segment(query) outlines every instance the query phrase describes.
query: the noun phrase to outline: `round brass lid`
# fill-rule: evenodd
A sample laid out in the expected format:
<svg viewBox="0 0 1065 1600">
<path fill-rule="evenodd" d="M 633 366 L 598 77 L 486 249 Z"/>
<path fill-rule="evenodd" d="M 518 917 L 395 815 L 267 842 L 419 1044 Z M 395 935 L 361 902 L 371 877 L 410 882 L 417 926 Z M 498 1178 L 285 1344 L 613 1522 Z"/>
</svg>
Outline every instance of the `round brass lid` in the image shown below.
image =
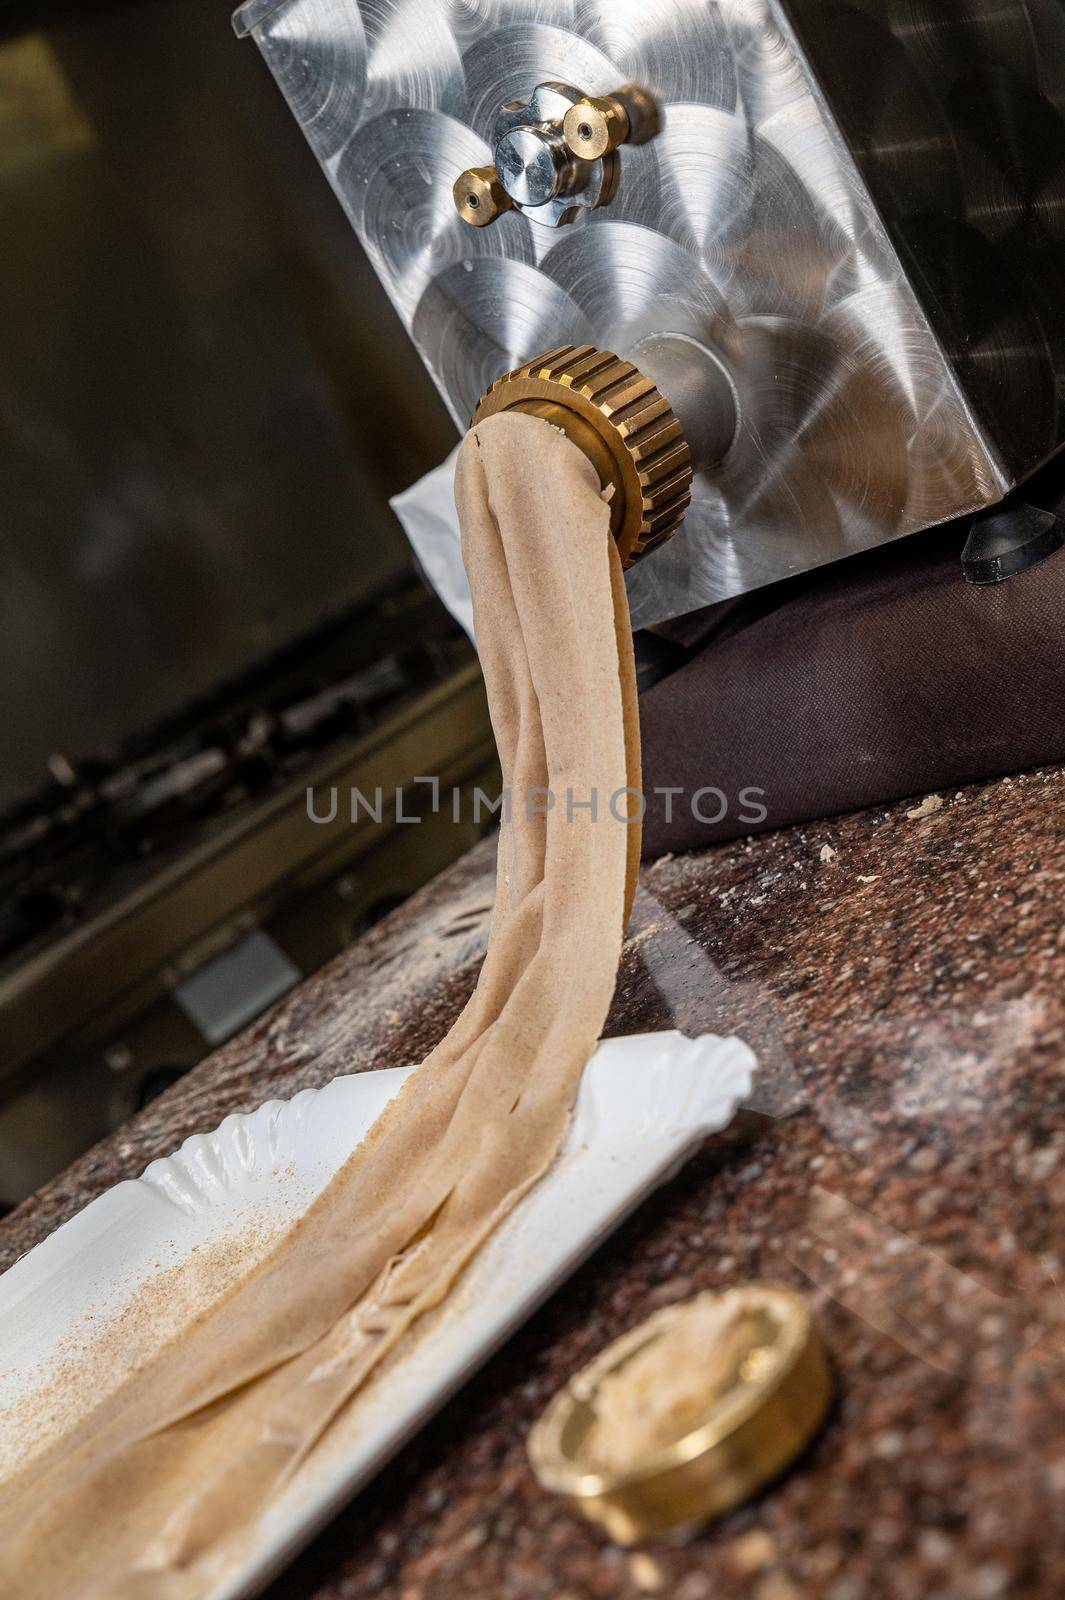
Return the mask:
<svg viewBox="0 0 1065 1600">
<path fill-rule="evenodd" d="M 539 416 L 559 426 L 591 460 L 610 496 L 611 526 L 624 566 L 628 566 L 663 543 L 677 529 L 691 501 L 692 463 L 684 433 L 666 398 L 632 363 L 589 345 L 565 345 L 533 359 L 494 382 L 478 404 L 473 420 L 474 425 L 499 412 L 515 409 Z"/>
<path fill-rule="evenodd" d="M 541 1485 L 566 1497 L 572 1508 L 602 1526 L 616 1542 L 626 1545 L 716 1517 L 744 1502 L 795 1459 L 823 1422 L 831 1397 L 831 1378 L 824 1350 L 804 1299 L 790 1288 L 768 1284 L 753 1284 L 706 1294 L 658 1312 L 604 1350 L 559 1392 L 530 1434 L 527 1451 Z M 658 1402 L 662 1407 L 659 1432 L 647 1426 Z M 655 1353 L 662 1356 L 661 1376 L 656 1378 Z M 717 1330 L 704 1343 L 703 1329 Z"/>
</svg>

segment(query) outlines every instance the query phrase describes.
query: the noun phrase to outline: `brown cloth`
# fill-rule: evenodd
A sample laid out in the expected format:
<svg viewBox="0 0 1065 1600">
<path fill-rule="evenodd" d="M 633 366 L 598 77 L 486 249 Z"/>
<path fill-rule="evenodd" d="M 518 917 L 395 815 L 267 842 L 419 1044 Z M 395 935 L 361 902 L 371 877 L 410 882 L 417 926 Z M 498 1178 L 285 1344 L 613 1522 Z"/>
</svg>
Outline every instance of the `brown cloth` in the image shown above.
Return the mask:
<svg viewBox="0 0 1065 1600">
<path fill-rule="evenodd" d="M 1065 549 L 999 585 L 976 588 L 965 581 L 959 562 L 972 519 L 965 519 L 691 616 L 664 631 L 695 654 L 640 698 L 645 792 L 644 855 L 653 857 L 1065 760 Z M 1065 509 L 1065 461 L 1060 458 L 1021 491 L 1021 499 L 1061 515 Z M 669 798 L 654 791 L 670 787 L 684 791 Z"/>
</svg>

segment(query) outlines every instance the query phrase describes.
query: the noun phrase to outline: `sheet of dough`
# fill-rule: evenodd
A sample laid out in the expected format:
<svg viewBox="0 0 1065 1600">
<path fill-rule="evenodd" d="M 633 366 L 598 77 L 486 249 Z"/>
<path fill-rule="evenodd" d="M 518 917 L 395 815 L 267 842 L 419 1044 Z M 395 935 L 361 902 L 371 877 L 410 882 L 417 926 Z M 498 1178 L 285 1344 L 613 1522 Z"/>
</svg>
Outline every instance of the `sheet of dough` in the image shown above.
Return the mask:
<svg viewBox="0 0 1065 1600">
<path fill-rule="evenodd" d="M 610 1003 L 639 856 L 639 826 L 614 817 L 609 798 L 640 780 L 635 685 L 624 585 L 596 475 L 578 449 L 542 420 L 514 414 L 493 417 L 466 436 L 455 483 L 478 640 L 504 776 L 513 796 L 512 819 L 500 831 L 492 936 L 475 992 L 456 1022 L 305 1216 L 255 1271 L 58 1444 L 0 1489 L 0 1596 L 31 1600 L 187 1600 L 204 1594 L 251 1522 L 314 1448 L 340 1410 L 416 1318 L 438 1303 L 479 1244 L 551 1164 L 564 1134 L 582 1069 L 596 1045 Z M 528 818 L 523 795 L 549 787 L 558 798 L 554 810 Z M 565 805 L 568 790 L 578 802 L 598 793 L 598 814 Z"/>
</svg>

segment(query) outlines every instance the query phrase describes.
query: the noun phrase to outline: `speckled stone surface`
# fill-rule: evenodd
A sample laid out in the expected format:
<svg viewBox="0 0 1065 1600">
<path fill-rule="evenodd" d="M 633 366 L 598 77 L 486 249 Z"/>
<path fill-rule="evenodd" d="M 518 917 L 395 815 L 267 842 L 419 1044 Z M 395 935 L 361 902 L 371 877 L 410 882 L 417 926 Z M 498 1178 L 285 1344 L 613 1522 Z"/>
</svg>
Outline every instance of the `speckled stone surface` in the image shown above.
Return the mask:
<svg viewBox="0 0 1065 1600">
<path fill-rule="evenodd" d="M 677 1027 L 742 1034 L 762 1059 L 753 1104 L 636 1214 L 269 1591 L 270 1600 L 451 1600 L 592 1600 L 660 1593 L 674 1600 L 1059 1600 L 1065 1592 L 1065 931 L 1065 772 L 1056 769 L 965 790 L 922 818 L 897 805 L 645 868 L 608 1033 Z M 839 1377 L 839 1397 L 826 1428 L 801 1462 L 757 1501 L 686 1543 L 616 1551 L 537 1488 L 524 1459 L 526 1430 L 559 1384 L 605 1343 L 656 1307 L 701 1289 L 761 1276 L 803 1285 L 814 1299 Z M 349 1071 L 416 1059 L 445 1029 L 470 989 L 486 935 L 493 851 L 484 845 L 0 1225 L 1 1268 L 103 1189 L 225 1115 Z"/>
</svg>

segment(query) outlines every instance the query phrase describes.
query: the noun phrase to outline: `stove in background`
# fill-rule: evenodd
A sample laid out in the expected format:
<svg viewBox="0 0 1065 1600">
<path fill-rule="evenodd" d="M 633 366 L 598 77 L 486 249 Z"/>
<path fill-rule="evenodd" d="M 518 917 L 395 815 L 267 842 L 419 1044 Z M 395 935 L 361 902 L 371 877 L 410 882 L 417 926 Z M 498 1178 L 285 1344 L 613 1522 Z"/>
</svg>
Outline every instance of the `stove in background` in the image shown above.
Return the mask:
<svg viewBox="0 0 1065 1600">
<path fill-rule="evenodd" d="M 416 774 L 438 774 L 442 786 L 498 792 L 498 768 L 479 670 L 466 638 L 413 576 L 251 681 L 213 701 L 109 768 L 54 758 L 51 784 L 0 831 L 0 1204 L 14 1204 L 157 1094 L 466 849 L 484 830 L 473 818 L 472 792 L 457 824 L 449 805 L 433 813 L 429 787 L 411 782 Z M 370 797 L 379 786 L 386 797 L 380 824 L 364 813 L 354 826 L 342 798 L 334 824 L 315 823 L 308 813 L 308 787 L 326 796 L 334 784 L 343 798 L 354 786 Z M 397 823 L 393 798 L 399 788 L 404 816 L 422 815 L 418 826 Z"/>
</svg>

